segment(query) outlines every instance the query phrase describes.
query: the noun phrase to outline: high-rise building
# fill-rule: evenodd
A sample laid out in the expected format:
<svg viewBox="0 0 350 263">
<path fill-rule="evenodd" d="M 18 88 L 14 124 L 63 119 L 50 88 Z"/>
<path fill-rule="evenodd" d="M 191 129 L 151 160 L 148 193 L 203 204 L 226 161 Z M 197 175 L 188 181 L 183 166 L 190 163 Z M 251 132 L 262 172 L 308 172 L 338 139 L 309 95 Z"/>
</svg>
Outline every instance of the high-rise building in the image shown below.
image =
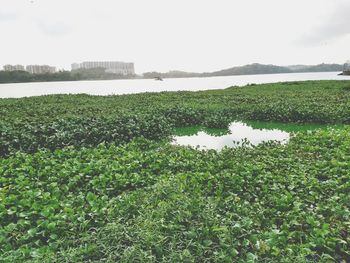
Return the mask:
<svg viewBox="0 0 350 263">
<path fill-rule="evenodd" d="M 118 74 L 123 75 L 133 75 L 135 74 L 134 67 L 134 63 L 119 62 L 107 61 L 102 62 L 96 61 L 86 61 L 88 62 L 77 63 L 73 63 L 71 66 L 72 70 L 83 69 L 104 68 L 105 72 Z"/>
<path fill-rule="evenodd" d="M 4 71 L 23 71 L 25 70 L 23 65 L 4 65 L 3 67 Z"/>
<path fill-rule="evenodd" d="M 26 66 L 26 71 L 27 71 L 32 74 L 39 74 L 50 73 L 54 73 L 56 72 L 56 68 L 51 66 L 45 65 L 30 65 Z"/>
</svg>

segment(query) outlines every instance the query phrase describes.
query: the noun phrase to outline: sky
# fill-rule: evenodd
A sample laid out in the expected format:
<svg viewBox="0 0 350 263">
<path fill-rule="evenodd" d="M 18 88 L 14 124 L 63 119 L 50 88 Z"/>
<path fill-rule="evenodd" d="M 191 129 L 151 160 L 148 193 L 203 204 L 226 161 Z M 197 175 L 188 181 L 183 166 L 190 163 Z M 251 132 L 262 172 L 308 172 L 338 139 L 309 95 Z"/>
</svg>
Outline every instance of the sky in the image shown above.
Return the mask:
<svg viewBox="0 0 350 263">
<path fill-rule="evenodd" d="M 86 61 L 117 61 L 134 62 L 136 73 L 155 71 L 183 70 L 193 72 L 208 72 L 246 64 L 257 63 L 281 65 L 335 63 L 343 63 L 350 58 L 350 0 L 191 0 L 5 0 L 0 0 L 0 66 L 7 64 L 48 64 L 61 69 L 70 69 L 71 63 Z"/>
</svg>

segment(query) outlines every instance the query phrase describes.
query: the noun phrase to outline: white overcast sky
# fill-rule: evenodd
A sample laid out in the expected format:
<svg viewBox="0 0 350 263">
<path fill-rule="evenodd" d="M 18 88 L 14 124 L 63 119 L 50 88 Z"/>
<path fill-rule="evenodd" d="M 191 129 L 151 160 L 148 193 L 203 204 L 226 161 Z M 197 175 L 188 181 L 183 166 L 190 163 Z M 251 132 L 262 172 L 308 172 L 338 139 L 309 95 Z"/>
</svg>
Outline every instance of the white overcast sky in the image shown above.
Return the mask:
<svg viewBox="0 0 350 263">
<path fill-rule="evenodd" d="M 282 65 L 298 64 L 343 63 L 350 58 L 350 0 L 127 0 L 0 0 L 0 66 L 7 64 L 47 64 L 70 70 L 70 63 L 91 60 L 106 60 L 134 62 L 137 73 L 156 70 L 156 71 L 181 70 L 198 72 L 218 70 L 234 66 L 255 63 L 262 63 Z"/>
</svg>

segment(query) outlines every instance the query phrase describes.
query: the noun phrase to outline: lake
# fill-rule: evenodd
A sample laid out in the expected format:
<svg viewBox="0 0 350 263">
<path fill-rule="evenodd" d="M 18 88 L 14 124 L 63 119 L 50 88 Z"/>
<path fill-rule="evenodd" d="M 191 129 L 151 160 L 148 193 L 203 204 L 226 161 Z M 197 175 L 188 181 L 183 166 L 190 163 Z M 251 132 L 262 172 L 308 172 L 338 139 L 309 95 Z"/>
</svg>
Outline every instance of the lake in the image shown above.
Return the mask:
<svg viewBox="0 0 350 263">
<path fill-rule="evenodd" d="M 164 81 L 158 81 L 151 79 L 106 80 L 94 81 L 53 82 L 18 83 L 4 84 L 0 84 L 0 98 L 15 98 L 53 94 L 79 94 L 83 93 L 93 95 L 116 95 L 146 92 L 177 91 L 181 90 L 194 91 L 213 89 L 223 89 L 232 86 L 242 86 L 253 83 L 259 84 L 264 83 L 271 83 L 289 81 L 318 80 L 350 80 L 350 76 L 338 76 L 338 72 L 322 72 L 320 73 L 303 73 L 271 74 L 249 75 L 197 78 L 180 78 L 164 79 Z"/>
<path fill-rule="evenodd" d="M 290 134 L 299 131 L 306 131 L 318 129 L 334 128 L 338 129 L 343 127 L 343 125 L 310 124 L 283 123 L 258 121 L 237 121 L 231 123 L 227 129 L 207 128 L 199 126 L 187 127 L 179 128 L 175 129 L 172 144 L 175 145 L 189 146 L 200 149 L 211 149 L 220 150 L 225 146 L 233 148 L 240 146 L 244 140 L 251 145 L 256 146 L 264 142 L 272 141 L 276 141 L 283 144 L 289 142 Z"/>
</svg>

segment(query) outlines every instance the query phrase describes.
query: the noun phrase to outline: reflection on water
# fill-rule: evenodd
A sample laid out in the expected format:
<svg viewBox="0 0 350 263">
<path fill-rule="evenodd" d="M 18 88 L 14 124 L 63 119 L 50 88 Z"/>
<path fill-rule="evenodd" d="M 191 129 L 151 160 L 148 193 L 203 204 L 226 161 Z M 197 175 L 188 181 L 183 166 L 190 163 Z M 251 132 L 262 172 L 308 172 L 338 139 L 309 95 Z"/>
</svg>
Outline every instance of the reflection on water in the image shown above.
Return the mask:
<svg viewBox="0 0 350 263">
<path fill-rule="evenodd" d="M 249 121 L 247 122 L 234 122 L 230 124 L 228 129 L 213 129 L 196 126 L 197 127 L 191 127 L 179 128 L 175 130 L 175 134 L 173 144 L 178 145 L 182 145 L 195 147 L 199 147 L 199 149 L 212 149 L 221 150 L 224 146 L 233 147 L 237 147 L 242 144 L 243 141 L 248 141 L 250 144 L 255 146 L 263 142 L 272 141 L 277 141 L 283 144 L 288 142 L 291 132 L 311 130 L 321 128 L 326 128 L 330 125 L 310 124 L 301 124 L 279 123 L 256 121 Z M 338 127 L 336 124 L 331 127 Z"/>
</svg>

